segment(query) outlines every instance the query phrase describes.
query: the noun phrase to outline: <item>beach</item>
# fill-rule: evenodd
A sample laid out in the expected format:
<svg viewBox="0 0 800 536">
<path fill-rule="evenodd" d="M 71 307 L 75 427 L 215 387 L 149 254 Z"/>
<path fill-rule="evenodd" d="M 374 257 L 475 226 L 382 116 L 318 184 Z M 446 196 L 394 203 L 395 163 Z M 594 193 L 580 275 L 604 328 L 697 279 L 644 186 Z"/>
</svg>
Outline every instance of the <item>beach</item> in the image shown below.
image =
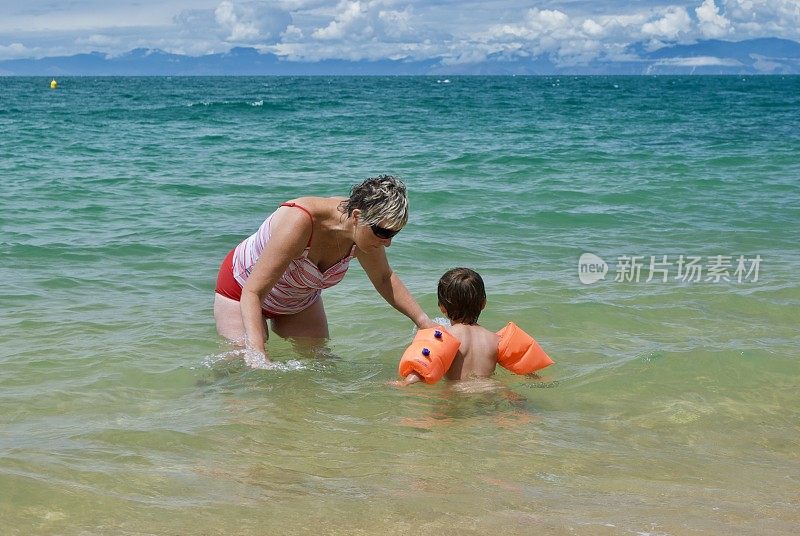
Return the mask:
<svg viewBox="0 0 800 536">
<path fill-rule="evenodd" d="M 784 535 L 800 527 L 800 330 L 800 253 L 800 76 L 728 77 L 455 77 L 60 77 L 55 91 L 47 78 L 0 78 L 0 495 L 2 534 L 489 534 Z M 352 185 L 383 172 L 400 176 L 410 189 L 410 221 L 387 251 L 392 267 L 430 316 L 437 316 L 436 281 L 446 269 L 465 265 L 482 273 L 489 301 L 480 323 L 495 331 L 511 319 L 534 336 L 556 362 L 535 380 L 499 370 L 491 380 L 392 389 L 398 360 L 414 334 L 413 325 L 379 298 L 356 261 L 342 283 L 322 294 L 332 334 L 327 349 L 314 358 L 297 355 L 289 343 L 273 335 L 267 345 L 277 368 L 251 371 L 215 333 L 212 304 L 217 269 L 229 250 L 254 231 L 282 201 L 306 195 L 347 195 Z M 604 278 L 582 283 L 580 259 L 588 252 L 607 265 Z"/>
</svg>

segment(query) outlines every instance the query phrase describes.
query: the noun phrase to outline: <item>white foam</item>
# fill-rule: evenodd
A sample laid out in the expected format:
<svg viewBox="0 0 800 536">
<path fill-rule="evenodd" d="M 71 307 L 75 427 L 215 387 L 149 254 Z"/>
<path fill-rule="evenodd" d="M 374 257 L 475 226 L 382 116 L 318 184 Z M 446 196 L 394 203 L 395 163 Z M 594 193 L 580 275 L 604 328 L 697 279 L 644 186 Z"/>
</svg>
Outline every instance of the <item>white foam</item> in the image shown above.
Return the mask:
<svg viewBox="0 0 800 536">
<path fill-rule="evenodd" d="M 269 362 L 267 370 L 284 371 L 295 371 L 304 370 L 309 368 L 307 364 L 301 361 L 297 360 L 291 360 L 284 362 Z"/>
<path fill-rule="evenodd" d="M 265 354 L 250 349 L 246 349 L 242 351 L 242 352 L 245 363 L 248 367 L 255 369 L 270 369 L 271 362 L 267 360 Z"/>
<path fill-rule="evenodd" d="M 433 323 L 443 326 L 451 326 L 452 324 L 450 320 L 444 317 L 436 317 L 432 319 Z M 415 333 L 419 330 L 418 329 L 416 326 L 412 327 L 412 334 L 417 334 Z"/>
<path fill-rule="evenodd" d="M 436 317 L 431 320 L 435 323 L 444 326 L 450 326 L 452 325 L 451 321 L 447 318 L 443 317 Z"/>
<path fill-rule="evenodd" d="M 227 363 L 231 363 L 243 361 L 247 368 L 257 370 L 292 371 L 303 370 L 308 368 L 307 364 L 298 360 L 291 360 L 284 362 L 279 362 L 269 361 L 264 354 L 252 350 L 238 349 L 234 349 L 206 357 L 203 361 L 203 365 L 208 368 L 212 368 L 222 362 Z"/>
</svg>

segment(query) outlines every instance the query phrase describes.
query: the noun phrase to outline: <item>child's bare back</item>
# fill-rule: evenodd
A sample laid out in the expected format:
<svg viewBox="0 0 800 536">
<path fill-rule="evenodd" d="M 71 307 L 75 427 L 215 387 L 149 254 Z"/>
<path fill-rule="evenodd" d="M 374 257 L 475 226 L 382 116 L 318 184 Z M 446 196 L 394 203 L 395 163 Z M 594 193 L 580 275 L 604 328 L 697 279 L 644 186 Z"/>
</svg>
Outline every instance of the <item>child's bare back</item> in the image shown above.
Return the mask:
<svg viewBox="0 0 800 536">
<path fill-rule="evenodd" d="M 499 339 L 498 335 L 479 325 L 475 324 L 469 325 L 456 323 L 446 328 L 461 344 L 458 352 L 452 364 L 446 373 L 446 377 L 451 380 L 460 380 L 472 377 L 483 378 L 489 377 L 494 373 L 497 362 L 497 352 Z"/>
</svg>

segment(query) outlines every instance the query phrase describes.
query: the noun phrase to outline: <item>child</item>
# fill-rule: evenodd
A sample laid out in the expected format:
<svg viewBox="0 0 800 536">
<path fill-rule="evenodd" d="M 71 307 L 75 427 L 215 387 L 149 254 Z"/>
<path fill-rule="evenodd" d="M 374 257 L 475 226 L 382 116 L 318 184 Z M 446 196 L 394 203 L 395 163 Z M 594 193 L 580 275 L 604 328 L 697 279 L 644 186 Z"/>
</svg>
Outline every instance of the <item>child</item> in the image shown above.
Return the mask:
<svg viewBox="0 0 800 536">
<path fill-rule="evenodd" d="M 400 361 L 400 374 L 404 379 L 396 383 L 403 386 L 419 382 L 434 383 L 444 376 L 452 380 L 459 380 L 471 377 L 486 378 L 493 374 L 498 363 L 516 374 L 529 374 L 553 364 L 552 360 L 533 338 L 512 322 L 495 334 L 477 323 L 480 314 L 486 304 L 485 286 L 480 275 L 469 268 L 456 268 L 446 272 L 441 278 L 438 285 L 439 308 L 453 324 L 445 330 L 442 326 L 420 330 Z"/>
<path fill-rule="evenodd" d="M 484 282 L 479 274 L 469 268 L 456 268 L 448 271 L 440 278 L 438 285 L 438 302 L 440 309 L 453 324 L 446 329 L 461 343 L 454 360 L 445 375 L 448 379 L 459 380 L 471 377 L 487 378 L 494 373 L 497 362 L 497 354 L 499 335 L 477 324 L 479 316 L 486 304 L 486 298 Z M 413 371 L 401 381 L 400 385 L 408 385 L 422 381 L 422 377 Z"/>
</svg>

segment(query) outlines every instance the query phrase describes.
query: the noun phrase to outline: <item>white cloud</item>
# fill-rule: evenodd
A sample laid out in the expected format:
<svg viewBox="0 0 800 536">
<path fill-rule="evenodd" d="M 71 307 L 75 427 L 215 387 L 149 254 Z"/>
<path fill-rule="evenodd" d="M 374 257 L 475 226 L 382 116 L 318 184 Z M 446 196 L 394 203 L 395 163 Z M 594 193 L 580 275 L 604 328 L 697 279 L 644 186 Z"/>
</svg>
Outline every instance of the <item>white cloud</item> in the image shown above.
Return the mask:
<svg viewBox="0 0 800 536">
<path fill-rule="evenodd" d="M 724 6 L 725 16 L 732 22 L 733 30 L 732 35 L 737 39 L 770 36 L 800 40 L 800 2 L 796 0 L 724 0 Z"/>
<path fill-rule="evenodd" d="M 343 0 L 340 4 L 340 10 L 335 19 L 325 27 L 316 29 L 312 34 L 315 39 L 324 40 L 340 40 L 346 37 L 353 39 L 357 39 L 371 36 L 374 30 L 369 24 L 367 4 L 359 1 L 353 1 Z"/>
<path fill-rule="evenodd" d="M 582 23 L 581 28 L 585 34 L 595 37 L 601 36 L 605 31 L 604 27 L 599 24 L 590 18 L 591 19 L 587 19 Z"/>
<path fill-rule="evenodd" d="M 225 34 L 224 40 L 233 43 L 240 43 L 259 44 L 276 41 L 279 36 L 291 22 L 291 16 L 285 11 L 262 2 L 235 2 L 228 0 L 223 0 L 214 11 L 215 20 Z"/>
<path fill-rule="evenodd" d="M 569 17 L 563 12 L 556 10 L 541 10 L 534 8 L 527 11 L 521 23 L 496 25 L 490 27 L 487 36 L 489 40 L 506 41 L 518 39 L 523 39 L 528 41 L 546 38 L 550 36 L 565 35 L 571 28 Z"/>
<path fill-rule="evenodd" d="M 285 30 L 281 36 L 280 41 L 285 42 L 300 42 L 304 38 L 304 34 L 301 28 L 293 25 L 289 25 Z"/>
<path fill-rule="evenodd" d="M 333 0 L 279 0 L 279 5 L 284 9 L 291 12 L 312 10 L 320 8 L 327 8 L 331 6 Z"/>
<path fill-rule="evenodd" d="M 681 7 L 670 7 L 665 10 L 662 17 L 654 21 L 648 22 L 642 26 L 641 30 L 643 34 L 653 37 L 675 39 L 681 34 L 686 34 L 692 29 L 692 22 L 686 10 Z"/>
<path fill-rule="evenodd" d="M 527 13 L 527 18 L 531 27 L 542 32 L 555 32 L 567 29 L 570 25 L 569 17 L 564 13 L 558 10 L 544 10 L 532 9 Z"/>
<path fill-rule="evenodd" d="M 115 47 L 121 45 L 122 41 L 120 37 L 101 34 L 93 34 L 87 37 L 80 37 L 74 42 L 79 45 L 88 45 L 94 47 Z"/>
<path fill-rule="evenodd" d="M 259 30 L 253 19 L 248 20 L 244 17 L 240 17 L 237 13 L 232 2 L 228 1 L 224 1 L 214 10 L 215 20 L 229 34 L 226 38 L 226 40 L 238 42 L 243 41 L 257 40 L 260 35 Z"/>
<path fill-rule="evenodd" d="M 710 56 L 695 56 L 697 57 L 675 58 L 669 58 L 660 60 L 654 64 L 657 65 L 680 66 L 689 67 L 722 66 L 742 66 L 741 62 L 730 58 L 721 58 Z"/>
<path fill-rule="evenodd" d="M 448 62 L 476 62 L 488 56 L 514 59 L 548 53 L 554 61 L 564 64 L 588 62 L 596 58 L 634 59 L 631 43 L 647 43 L 644 47 L 656 48 L 676 41 L 686 43 L 708 38 L 741 39 L 770 36 L 800 40 L 800 0 L 643 0 L 637 2 L 582 0 L 539 0 L 532 9 L 530 0 L 212 0 L 73 0 L 57 5 L 50 0 L 5 0 L 0 25 L 0 53 L 7 56 L 71 54 L 93 50 L 117 54 L 136 47 L 159 48 L 175 53 L 200 54 L 225 51 L 234 46 L 251 46 L 296 60 L 410 58 L 446 57 Z"/>
<path fill-rule="evenodd" d="M 495 51 L 485 45 L 479 45 L 466 50 L 465 50 L 457 54 L 446 55 L 442 63 L 445 65 L 455 65 L 475 63 L 479 63 L 485 61 L 488 55 Z"/>
<path fill-rule="evenodd" d="M 332 9 L 318 6 L 299 15 L 293 13 L 293 27 L 287 28 L 281 40 L 267 49 L 290 60 L 312 61 L 331 58 L 355 60 L 402 59 L 423 59 L 448 53 L 451 36 L 418 17 L 413 8 L 398 0 L 340 0 Z"/>
<path fill-rule="evenodd" d="M 762 73 L 774 73 L 779 72 L 786 67 L 780 63 L 774 61 L 770 58 L 765 57 L 760 55 L 752 54 L 751 58 L 755 60 L 753 67 L 758 71 Z"/>
<path fill-rule="evenodd" d="M 720 14 L 714 0 L 705 0 L 700 7 L 694 9 L 699 21 L 699 27 L 703 36 L 709 38 L 717 38 L 722 37 L 729 33 L 731 29 L 731 24 L 729 20 Z"/>
<path fill-rule="evenodd" d="M 397 10 L 387 9 L 378 11 L 378 18 L 381 23 L 379 29 L 386 36 L 397 39 L 412 40 L 417 40 L 420 36 L 416 34 L 411 24 L 413 13 L 412 8 L 408 7 L 403 10 Z"/>
<path fill-rule="evenodd" d="M 563 65 L 577 65 L 586 64 L 597 57 L 602 49 L 602 45 L 599 41 L 588 39 L 575 39 L 566 42 L 559 48 L 559 62 Z"/>
<path fill-rule="evenodd" d="M 342 0 L 336 7 L 332 20 L 312 30 L 310 34 L 313 39 L 321 41 L 336 41 L 357 43 L 362 41 L 371 40 L 383 42 L 418 42 L 429 36 L 426 31 L 417 31 L 410 25 L 414 15 L 411 6 L 406 6 L 402 9 L 395 9 L 393 3 L 388 0 L 361 1 L 357 0 Z"/>
<path fill-rule="evenodd" d="M 0 59 L 13 59 L 30 57 L 34 51 L 26 47 L 21 43 L 12 43 L 8 46 L 0 45 Z"/>
<path fill-rule="evenodd" d="M 589 22 L 579 19 L 572 19 L 565 13 L 559 10 L 543 10 L 533 8 L 528 10 L 520 23 L 493 25 L 482 35 L 476 36 L 475 40 L 491 46 L 487 47 L 491 52 L 508 54 L 512 56 L 536 56 L 546 53 L 553 53 L 562 63 L 573 63 L 591 60 L 596 55 L 597 47 L 593 38 L 603 32 L 603 28 L 593 21 Z M 469 57 L 465 52 L 461 52 L 461 57 Z M 464 46 L 472 46 L 469 42 Z"/>
<path fill-rule="evenodd" d="M 292 22 L 291 15 L 286 11 L 263 2 L 237 2 L 225 0 L 213 8 L 184 10 L 177 14 L 173 20 L 184 47 L 204 49 L 208 51 L 230 48 L 231 45 L 263 45 L 276 43 Z"/>
<path fill-rule="evenodd" d="M 549 52 L 556 63 L 563 65 L 585 64 L 601 56 L 612 57 L 616 59 L 632 59 L 625 49 L 632 42 L 655 37 L 673 38 L 688 35 L 692 28 L 692 22 L 684 8 L 672 8 L 650 12 L 593 16 L 589 18 L 580 16 L 570 17 L 567 13 L 557 10 L 542 10 L 535 8 L 528 10 L 520 23 L 493 25 L 476 40 L 481 42 L 495 45 L 505 52 L 533 56 Z"/>
</svg>

